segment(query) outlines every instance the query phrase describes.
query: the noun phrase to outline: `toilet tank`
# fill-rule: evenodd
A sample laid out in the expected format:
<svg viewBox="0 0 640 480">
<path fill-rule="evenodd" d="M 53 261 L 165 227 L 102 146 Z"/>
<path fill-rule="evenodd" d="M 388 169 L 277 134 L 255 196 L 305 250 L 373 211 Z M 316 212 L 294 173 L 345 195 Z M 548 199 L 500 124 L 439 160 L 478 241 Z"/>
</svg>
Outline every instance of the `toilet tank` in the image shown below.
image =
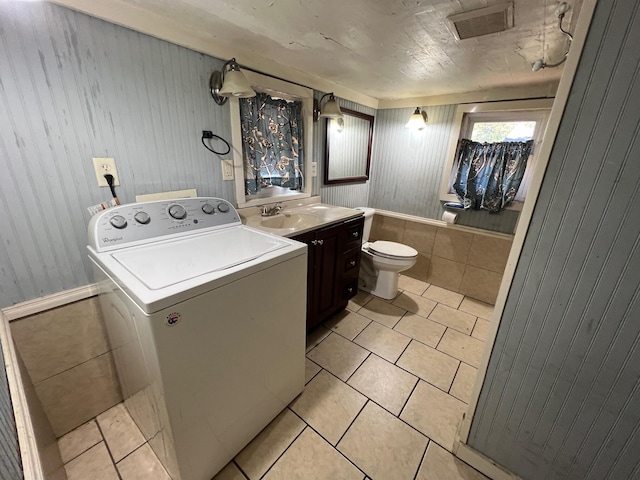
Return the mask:
<svg viewBox="0 0 640 480">
<path fill-rule="evenodd" d="M 361 210 L 364 214 L 364 224 L 362 243 L 369 241 L 369 237 L 373 220 L 373 217 L 375 212 L 375 208 L 363 207 L 356 207 L 356 210 Z"/>
</svg>

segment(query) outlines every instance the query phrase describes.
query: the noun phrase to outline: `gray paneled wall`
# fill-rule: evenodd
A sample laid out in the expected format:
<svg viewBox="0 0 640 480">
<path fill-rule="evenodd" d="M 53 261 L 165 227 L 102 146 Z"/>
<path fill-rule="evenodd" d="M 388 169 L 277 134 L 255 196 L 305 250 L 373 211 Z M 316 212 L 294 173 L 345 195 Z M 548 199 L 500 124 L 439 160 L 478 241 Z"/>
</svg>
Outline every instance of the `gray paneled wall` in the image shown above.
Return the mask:
<svg viewBox="0 0 640 480">
<path fill-rule="evenodd" d="M 640 3 L 623 0 L 601 0 L 598 4 L 543 184 L 542 189 L 507 301 L 472 427 L 469 445 L 526 479 L 628 480 L 640 478 L 640 254 L 640 48 Z"/>
<path fill-rule="evenodd" d="M 374 137 L 372 179 L 369 202 L 371 207 L 434 219 L 439 219 L 442 214 L 439 198 L 440 183 L 453 126 L 453 121 L 456 109 L 456 105 L 426 107 L 429 120 L 427 129 L 417 132 L 407 129 L 405 125 L 415 108 L 380 110 L 377 116 Z"/>
<path fill-rule="evenodd" d="M 115 157 L 121 184 L 116 190 L 122 202 L 133 202 L 136 194 L 192 188 L 202 195 L 212 195 L 234 200 L 234 183 L 221 181 L 220 157 L 205 150 L 199 141 L 203 128 L 230 140 L 229 106 L 219 107 L 210 99 L 207 86 L 210 72 L 221 67 L 221 61 L 157 39 L 57 6 L 42 2 L 0 2 L 0 167 L 3 177 L 0 187 L 0 238 L 0 307 L 89 283 L 91 278 L 85 252 L 87 224 L 90 216 L 85 207 L 110 199 L 108 188 L 97 186 L 91 157 Z"/>
<path fill-rule="evenodd" d="M 427 128 L 420 132 L 411 131 L 404 127 L 415 108 L 389 109 L 378 111 L 375 126 L 369 206 L 376 208 L 434 219 L 441 219 L 443 211 L 440 200 L 440 184 L 447 157 L 450 139 L 454 128 L 456 105 L 427 106 L 428 122 Z M 513 234 L 519 213 L 506 210 L 496 214 L 490 214 L 485 211 L 470 211 L 459 213 L 458 224 L 484 229 Z"/>
<path fill-rule="evenodd" d="M 318 163 L 318 172 L 317 185 L 319 185 L 319 191 L 323 202 L 336 205 L 352 208 L 360 206 L 368 206 L 371 179 L 365 183 L 361 183 L 334 185 L 324 185 L 324 169 L 326 137 L 326 123 L 324 119 L 320 119 L 315 125 L 314 136 L 314 158 Z M 367 114 L 375 117 L 377 113 L 375 109 L 342 99 L 338 99 L 339 103 L 341 107 Z M 320 99 L 322 93 L 316 92 L 316 98 Z M 377 119 L 374 120 L 374 133 Z"/>
<path fill-rule="evenodd" d="M 12 401 L 10 396 L 2 350 L 0 345 L 0 479 L 22 479 L 23 477 L 15 424 L 13 413 Z M 1 316 L 0 320 L 4 321 Z"/>
</svg>

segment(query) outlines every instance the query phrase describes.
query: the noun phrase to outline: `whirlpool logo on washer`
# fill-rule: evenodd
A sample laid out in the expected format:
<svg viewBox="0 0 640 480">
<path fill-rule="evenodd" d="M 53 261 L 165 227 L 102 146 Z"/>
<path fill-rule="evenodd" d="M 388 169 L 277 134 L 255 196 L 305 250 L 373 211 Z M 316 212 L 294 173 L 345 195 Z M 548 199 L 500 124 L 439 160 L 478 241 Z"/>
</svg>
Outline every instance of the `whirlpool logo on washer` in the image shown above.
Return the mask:
<svg viewBox="0 0 640 480">
<path fill-rule="evenodd" d="M 167 326 L 172 327 L 176 325 L 180 320 L 181 318 L 181 314 L 177 312 L 172 312 L 167 317 L 166 316 L 167 320 L 166 322 Z"/>
</svg>

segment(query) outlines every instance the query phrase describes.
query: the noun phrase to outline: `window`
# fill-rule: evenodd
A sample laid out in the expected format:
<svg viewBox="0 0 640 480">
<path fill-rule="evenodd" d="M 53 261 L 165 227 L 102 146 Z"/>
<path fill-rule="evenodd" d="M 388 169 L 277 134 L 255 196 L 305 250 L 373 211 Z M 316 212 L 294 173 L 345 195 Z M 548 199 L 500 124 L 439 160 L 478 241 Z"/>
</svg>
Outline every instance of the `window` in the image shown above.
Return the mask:
<svg viewBox="0 0 640 480">
<path fill-rule="evenodd" d="M 258 92 L 254 98 L 240 98 L 240 110 L 243 147 L 243 160 L 245 175 L 245 195 L 259 195 L 265 190 L 277 191 L 279 195 L 286 195 L 292 191 L 300 191 L 304 183 L 304 148 L 302 108 L 302 102 L 275 98 L 266 93 Z"/>
<path fill-rule="evenodd" d="M 280 148 L 276 158 L 257 169 L 257 165 L 247 161 L 243 145 L 243 134 L 239 98 L 230 97 L 230 106 L 236 194 L 238 207 L 247 207 L 311 196 L 312 188 L 311 178 L 306 176 L 304 172 L 309 172 L 312 158 L 313 124 L 312 118 L 313 106 L 313 90 L 249 71 L 243 72 L 256 92 L 265 94 L 273 100 L 275 123 L 288 123 L 278 119 L 277 110 L 288 104 L 301 106 L 304 137 L 300 142 L 304 148 L 302 152 L 296 151 L 303 163 L 289 162 L 283 156 L 288 158 L 292 156 L 283 153 L 288 141 L 273 140 Z M 256 188 L 256 181 L 260 182 L 260 186 L 266 188 Z M 268 152 L 271 157 L 274 150 L 270 148 Z"/>
<path fill-rule="evenodd" d="M 442 184 L 440 197 L 442 201 L 458 201 L 452 187 L 456 173 L 456 168 L 453 162 L 459 138 L 464 138 L 483 143 L 491 143 L 507 141 L 521 141 L 534 140 L 533 154 L 528 158 L 527 167 L 521 185 L 515 197 L 515 202 L 523 202 L 535 170 L 537 150 L 541 143 L 543 134 L 553 101 L 553 99 L 459 105 L 455 122 L 460 127 L 454 131 L 450 145 L 445 172 Z M 520 208 L 513 205 L 506 208 Z"/>
</svg>

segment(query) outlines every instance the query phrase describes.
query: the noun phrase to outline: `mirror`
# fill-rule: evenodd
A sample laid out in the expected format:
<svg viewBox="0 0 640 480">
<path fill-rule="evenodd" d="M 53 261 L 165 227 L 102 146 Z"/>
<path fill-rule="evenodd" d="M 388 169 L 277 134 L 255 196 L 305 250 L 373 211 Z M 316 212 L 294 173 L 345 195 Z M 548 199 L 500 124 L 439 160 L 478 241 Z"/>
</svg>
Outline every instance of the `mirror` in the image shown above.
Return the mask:
<svg viewBox="0 0 640 480">
<path fill-rule="evenodd" d="M 357 183 L 366 182 L 369 178 L 370 159 L 372 144 L 374 116 L 343 108 L 344 120 L 340 119 L 327 118 L 326 125 L 327 134 L 326 138 L 324 176 L 324 184 Z"/>
</svg>

